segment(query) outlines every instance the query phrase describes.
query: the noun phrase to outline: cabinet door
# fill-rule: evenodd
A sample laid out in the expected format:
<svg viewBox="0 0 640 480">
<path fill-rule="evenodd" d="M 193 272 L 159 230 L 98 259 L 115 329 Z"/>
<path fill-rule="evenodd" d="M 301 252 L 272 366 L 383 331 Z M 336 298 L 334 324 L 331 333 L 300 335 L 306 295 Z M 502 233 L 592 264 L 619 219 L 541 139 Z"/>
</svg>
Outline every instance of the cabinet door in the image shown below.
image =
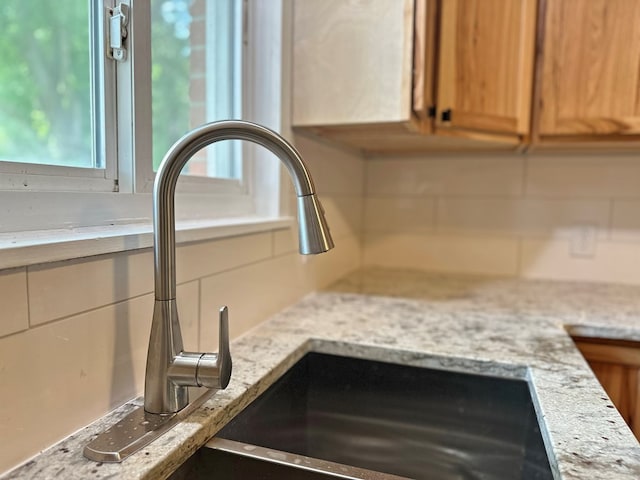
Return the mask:
<svg viewBox="0 0 640 480">
<path fill-rule="evenodd" d="M 619 412 L 634 433 L 637 439 L 640 440 L 640 343 L 632 341 L 615 340 L 574 337 L 574 341 Z"/>
<path fill-rule="evenodd" d="M 437 103 L 438 111 L 436 122 L 439 127 L 449 127 L 504 134 L 525 135 L 529 133 L 537 6 L 535 0 L 447 0 L 442 2 L 440 27 L 439 70 L 437 89 Z"/>
<path fill-rule="evenodd" d="M 599 381 L 626 422 L 640 441 L 640 418 L 638 418 L 639 410 L 638 402 L 640 399 L 638 396 L 639 390 L 639 369 L 636 367 L 630 367 L 623 365 L 601 362 L 591 361 L 589 364 Z"/>
<path fill-rule="evenodd" d="M 414 21 L 414 0 L 296 0 L 293 4 L 293 100 L 292 122 L 294 126 L 312 126 L 357 125 L 381 123 L 406 122 L 411 119 L 412 95 L 412 76 Z"/>
<path fill-rule="evenodd" d="M 537 103 L 540 109 L 539 135 L 584 135 L 588 136 L 640 134 L 640 0 L 547 0 L 542 3 L 541 10 L 544 15 L 542 49 L 538 67 L 541 72 L 541 86 Z"/>
</svg>

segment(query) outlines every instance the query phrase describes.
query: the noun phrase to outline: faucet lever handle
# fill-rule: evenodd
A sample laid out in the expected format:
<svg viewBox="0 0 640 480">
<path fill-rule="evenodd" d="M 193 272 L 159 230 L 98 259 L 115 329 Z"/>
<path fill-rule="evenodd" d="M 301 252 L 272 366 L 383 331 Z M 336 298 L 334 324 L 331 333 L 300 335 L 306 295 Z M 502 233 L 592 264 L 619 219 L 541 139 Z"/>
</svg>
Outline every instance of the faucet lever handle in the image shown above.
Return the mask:
<svg viewBox="0 0 640 480">
<path fill-rule="evenodd" d="M 196 381 L 198 386 L 203 386 L 207 388 L 224 389 L 226 388 L 230 380 L 232 368 L 232 361 L 229 344 L 228 308 L 225 306 L 220 309 L 219 316 L 219 347 L 217 353 L 206 353 L 201 355 L 198 362 L 196 374 Z"/>
<path fill-rule="evenodd" d="M 226 388 L 231 375 L 232 363 L 231 355 L 229 347 L 229 334 L 228 311 L 228 306 L 223 306 L 219 311 L 219 336 L 218 359 L 219 366 L 221 373 L 221 379 L 224 386 L 219 388 Z"/>
</svg>

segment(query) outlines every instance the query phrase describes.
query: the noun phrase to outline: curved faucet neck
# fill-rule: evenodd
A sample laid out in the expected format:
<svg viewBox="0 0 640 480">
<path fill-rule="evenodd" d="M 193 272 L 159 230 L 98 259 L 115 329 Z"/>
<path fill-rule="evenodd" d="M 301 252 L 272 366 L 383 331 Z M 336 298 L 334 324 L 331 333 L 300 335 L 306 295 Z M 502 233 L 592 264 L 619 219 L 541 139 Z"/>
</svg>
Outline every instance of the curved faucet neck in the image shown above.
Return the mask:
<svg viewBox="0 0 640 480">
<path fill-rule="evenodd" d="M 277 156 L 285 165 L 294 183 L 297 196 L 302 197 L 315 194 L 315 187 L 306 167 L 297 151 L 278 135 L 265 127 L 245 121 L 222 121 L 207 124 L 193 130 L 182 137 L 166 154 L 157 172 L 154 184 L 153 197 L 154 245 L 155 294 L 156 300 L 173 300 L 176 296 L 175 247 L 175 191 L 178 178 L 184 166 L 198 151 L 209 145 L 222 140 L 246 140 L 264 146 Z"/>
</svg>

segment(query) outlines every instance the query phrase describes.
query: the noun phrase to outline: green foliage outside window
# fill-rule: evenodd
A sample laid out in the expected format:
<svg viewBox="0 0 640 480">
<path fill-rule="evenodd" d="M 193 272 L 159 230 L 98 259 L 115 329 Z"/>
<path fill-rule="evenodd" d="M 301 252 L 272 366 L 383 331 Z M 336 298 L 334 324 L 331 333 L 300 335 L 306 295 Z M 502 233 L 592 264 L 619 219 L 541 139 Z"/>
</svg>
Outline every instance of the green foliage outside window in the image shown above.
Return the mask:
<svg viewBox="0 0 640 480">
<path fill-rule="evenodd" d="M 101 159 L 92 159 L 92 141 L 90 35 L 89 0 L 1 0 L 0 5 L 0 127 L 0 160 L 21 162 L 86 167 L 101 167 Z M 152 14 L 152 63 L 153 119 L 155 135 L 153 139 L 154 167 L 158 165 L 169 146 L 186 131 L 189 125 L 189 10 L 190 0 L 155 0 L 151 2 Z"/>
<path fill-rule="evenodd" d="M 91 167 L 91 105 L 88 8 L 87 2 L 74 2 L 74 7 L 70 8 L 62 2 L 31 0 L 1 0 L 0 5 L 0 121 L 0 159 L 4 160 Z"/>
</svg>

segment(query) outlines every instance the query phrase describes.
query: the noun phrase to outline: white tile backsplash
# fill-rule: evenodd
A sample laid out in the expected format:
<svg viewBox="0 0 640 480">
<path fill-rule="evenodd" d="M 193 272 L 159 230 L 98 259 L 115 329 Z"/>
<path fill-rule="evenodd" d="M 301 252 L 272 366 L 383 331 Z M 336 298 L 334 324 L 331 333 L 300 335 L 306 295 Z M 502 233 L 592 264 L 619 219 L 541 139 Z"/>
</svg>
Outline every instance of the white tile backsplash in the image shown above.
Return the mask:
<svg viewBox="0 0 640 480">
<path fill-rule="evenodd" d="M 474 273 L 494 273 L 538 278 L 617 282 L 640 284 L 635 257 L 640 251 L 640 177 L 640 165 L 636 154 L 552 155 L 548 154 L 483 156 L 446 155 L 405 158 L 376 157 L 366 165 L 364 264 Z M 433 219 L 428 218 L 429 202 L 434 202 L 436 213 Z"/>
<path fill-rule="evenodd" d="M 362 229 L 363 209 L 364 202 L 362 197 L 357 197 L 342 195 L 322 196 L 322 204 L 333 240 L 340 240 L 344 238 L 359 237 Z M 293 253 L 298 251 L 299 245 L 297 231 L 297 226 L 294 225 L 290 228 L 277 230 L 273 232 L 273 239 L 274 245 L 273 254 L 277 256 L 288 253 Z"/>
<path fill-rule="evenodd" d="M 261 321 L 290 304 L 314 288 L 310 267 L 305 258 L 296 254 L 288 254 L 201 279 L 200 311 L 201 315 L 200 350 L 205 351 L 216 351 L 218 343 L 218 313 L 220 308 L 225 305 L 229 307 L 229 319 L 230 337 L 235 338 L 250 329 Z"/>
<path fill-rule="evenodd" d="M 518 258 L 518 240 L 507 236 L 475 235 L 460 235 L 393 233 L 384 234 L 366 233 L 364 239 L 364 264 L 378 266 L 461 273 L 478 273 L 502 275 L 513 275 L 517 274 Z"/>
<path fill-rule="evenodd" d="M 610 202 L 606 200 L 586 200 L 508 197 L 500 198 L 472 197 L 443 197 L 438 200 L 437 226 L 439 232 L 450 232 L 521 235 L 526 236 L 554 236 L 567 237 L 573 234 L 576 226 L 589 225 L 597 229 L 600 238 L 607 238 L 610 209 Z"/>
<path fill-rule="evenodd" d="M 183 342 L 186 351 L 197 351 L 199 345 L 200 323 L 200 307 L 199 303 L 200 293 L 200 281 L 194 281 L 177 286 L 176 300 L 180 322 Z"/>
<path fill-rule="evenodd" d="M 217 241 L 201 242 L 179 246 L 176 252 L 176 272 L 177 282 L 180 283 L 227 270 L 268 258 L 272 255 L 272 236 L 271 232 L 255 234 L 226 238 Z"/>
<path fill-rule="evenodd" d="M 92 257 L 70 262 L 63 262 L 32 267 L 28 268 L 30 321 L 32 326 L 93 309 L 147 293 L 153 291 L 153 261 L 151 251 L 147 250 L 140 253 L 136 252 Z"/>
<path fill-rule="evenodd" d="M 0 318 L 0 337 L 25 330 L 29 327 L 29 322 L 27 298 L 27 277 L 25 268 L 21 268 L 1 271 L 0 272 L 0 306 L 2 304 Z"/>
<path fill-rule="evenodd" d="M 0 381 L 5 392 L 12 392 L 0 401 L 0 438 L 12 440 L 3 442 L 3 453 L 0 457 L 0 471 L 6 469 L 74 431 L 139 393 L 143 385 L 144 367 L 153 302 L 151 294 L 140 297 L 28 330 L 20 334 L 0 339 Z"/>
<path fill-rule="evenodd" d="M 527 278 L 534 278 L 618 283 L 640 285 L 640 243 L 613 242 L 598 242 L 594 256 L 572 256 L 570 241 L 554 239 L 531 239 L 523 239 L 520 275 Z"/>
<path fill-rule="evenodd" d="M 365 164 L 360 156 L 356 153 L 348 152 L 324 142 L 312 139 L 303 135 L 295 135 L 295 144 L 313 175 L 314 184 L 321 199 L 326 195 L 347 194 L 357 197 L 363 193 L 364 184 L 363 180 Z"/>
<path fill-rule="evenodd" d="M 276 230 L 272 232 L 273 236 L 273 255 L 276 256 L 298 252 L 299 246 L 297 231 L 297 227 L 295 225 L 294 227 Z"/>
<path fill-rule="evenodd" d="M 339 238 L 346 236 L 359 236 L 362 230 L 363 210 L 363 198 L 359 195 L 355 196 L 347 195 L 334 195 L 330 196 L 322 196 L 321 202 L 332 236 Z"/>
<path fill-rule="evenodd" d="M 419 231 L 434 232 L 436 224 L 436 199 L 429 197 L 381 196 L 368 196 L 365 203 L 364 214 L 364 221 L 365 229 L 370 232 L 414 232 Z"/>
<path fill-rule="evenodd" d="M 309 260 L 312 264 L 314 269 L 314 276 L 316 283 L 316 288 L 322 288 L 335 281 L 335 280 L 360 267 L 362 263 L 362 247 L 360 237 L 352 236 L 337 238 L 335 248 L 325 254 L 312 256 Z"/>
<path fill-rule="evenodd" d="M 640 198 L 640 165 L 637 155 L 606 154 L 592 155 L 530 155 L 527 160 L 526 185 L 526 194 L 534 196 L 547 196 L 571 198 Z"/>
<path fill-rule="evenodd" d="M 424 196 L 443 195 L 519 195 L 523 193 L 524 157 L 514 155 L 506 156 L 439 156 L 432 155 L 422 158 L 400 159 L 395 158 L 387 159 L 378 158 L 368 161 L 366 169 L 366 197 L 376 195 L 420 195 Z"/>
<path fill-rule="evenodd" d="M 615 199 L 613 203 L 610 238 L 615 241 L 629 241 L 640 242 L 640 200 Z"/>
</svg>

